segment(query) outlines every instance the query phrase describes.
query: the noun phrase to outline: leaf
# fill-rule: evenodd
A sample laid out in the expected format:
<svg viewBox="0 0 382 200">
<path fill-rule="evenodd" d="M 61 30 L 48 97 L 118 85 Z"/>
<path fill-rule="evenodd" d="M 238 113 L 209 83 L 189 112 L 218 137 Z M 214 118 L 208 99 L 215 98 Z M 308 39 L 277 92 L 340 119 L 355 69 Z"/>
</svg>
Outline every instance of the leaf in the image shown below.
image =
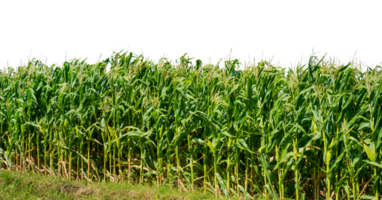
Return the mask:
<svg viewBox="0 0 382 200">
<path fill-rule="evenodd" d="M 378 163 L 371 161 L 365 160 L 365 162 L 369 164 L 377 167 L 382 168 L 382 165 Z"/>
<path fill-rule="evenodd" d="M 140 138 L 142 134 L 142 132 L 140 131 L 130 131 L 126 133 L 121 136 L 120 139 L 121 139 L 127 136 L 131 138 Z"/>
<path fill-rule="evenodd" d="M 333 170 L 336 170 L 338 165 L 339 165 L 342 160 L 343 156 L 345 155 L 346 151 L 344 151 L 340 154 L 341 155 L 337 157 L 335 162 L 331 168 L 330 169 L 328 173 L 330 174 Z"/>
<path fill-rule="evenodd" d="M 376 199 L 376 196 L 368 195 L 362 195 L 358 198 L 361 199 L 369 199 L 373 200 Z M 353 195 L 349 195 L 350 198 L 353 198 Z"/>
<path fill-rule="evenodd" d="M 290 159 L 290 157 L 293 157 L 294 153 L 295 152 L 290 152 L 288 153 L 283 156 L 282 157 L 275 167 L 275 170 L 278 169 L 278 166 L 283 163 Z"/>
<path fill-rule="evenodd" d="M 377 139 L 377 141 L 375 149 L 378 149 L 382 142 L 382 127 L 381 130 L 379 132 Z"/>
<path fill-rule="evenodd" d="M 224 196 L 228 196 L 228 192 L 226 188 L 222 178 L 221 177 L 219 173 L 216 173 L 215 176 L 216 176 L 218 180 L 220 185 L 221 185 L 221 189 L 222 189 L 224 194 L 226 195 Z"/>
<path fill-rule="evenodd" d="M 358 129 L 359 131 L 365 128 L 369 128 L 370 130 L 370 122 L 363 122 L 359 125 Z"/>
<path fill-rule="evenodd" d="M 375 161 L 375 155 L 374 154 L 370 149 L 364 142 L 363 145 L 368 157 L 371 161 Z"/>
<path fill-rule="evenodd" d="M 71 150 L 74 152 L 78 154 L 78 156 L 79 156 L 84 160 L 87 165 L 88 163 L 88 159 L 82 155 L 78 152 L 74 150 Z"/>
<path fill-rule="evenodd" d="M 234 138 L 236 137 L 230 134 L 226 131 L 222 131 L 221 133 L 226 136 L 230 138 Z"/>
<path fill-rule="evenodd" d="M 356 116 L 351 119 L 346 125 L 346 129 L 350 129 L 351 126 L 355 123 L 357 119 L 361 119 L 368 120 L 362 116 L 365 111 L 367 110 L 368 106 L 369 105 L 363 105 L 363 106 L 360 111 L 356 114 Z"/>
<path fill-rule="evenodd" d="M 342 108 L 342 110 L 345 110 L 352 101 L 353 97 L 353 93 L 348 99 L 345 104 Z"/>
<path fill-rule="evenodd" d="M 361 147 L 362 145 L 358 140 L 351 136 L 348 138 L 348 139 L 353 141 Z"/>
<path fill-rule="evenodd" d="M 249 194 L 246 190 L 245 192 L 245 188 L 241 185 L 238 185 L 238 186 L 243 194 L 244 194 L 245 197 L 249 199 L 253 199 Z"/>
<path fill-rule="evenodd" d="M 108 129 L 112 136 L 114 137 L 117 144 L 118 149 L 120 146 L 120 140 L 115 130 L 109 126 L 108 125 Z"/>
<path fill-rule="evenodd" d="M 197 144 L 202 145 L 208 145 L 208 143 L 199 138 L 193 138 L 192 141 Z"/>
<path fill-rule="evenodd" d="M 239 139 L 237 142 L 239 148 L 247 151 L 250 153 L 254 154 L 254 152 L 250 150 L 247 144 L 243 139 Z"/>
<path fill-rule="evenodd" d="M 306 132 L 300 125 L 296 124 L 293 126 L 295 127 L 301 131 L 306 134 Z"/>
<path fill-rule="evenodd" d="M 208 141 L 207 139 L 208 145 L 211 151 L 215 154 L 215 151 L 214 146 L 209 139 Z"/>
<path fill-rule="evenodd" d="M 321 132 L 320 131 L 316 131 L 318 132 L 314 132 L 316 133 L 314 137 L 313 136 L 312 140 L 317 140 L 321 138 Z"/>
</svg>

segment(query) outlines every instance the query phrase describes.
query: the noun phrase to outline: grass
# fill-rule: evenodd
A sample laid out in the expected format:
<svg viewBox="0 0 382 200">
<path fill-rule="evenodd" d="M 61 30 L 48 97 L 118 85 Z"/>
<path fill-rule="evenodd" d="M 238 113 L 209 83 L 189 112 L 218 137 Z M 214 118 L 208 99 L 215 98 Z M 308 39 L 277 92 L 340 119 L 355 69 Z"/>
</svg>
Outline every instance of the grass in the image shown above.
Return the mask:
<svg viewBox="0 0 382 200">
<path fill-rule="evenodd" d="M 3 170 L 0 173 L 0 199 L 34 199 L 32 200 L 43 199 L 175 199 L 197 199 L 201 200 L 206 199 L 214 199 L 213 193 L 204 194 L 200 192 L 185 192 L 181 193 L 174 189 L 171 189 L 165 186 L 160 187 L 142 186 L 123 183 L 113 183 L 109 182 L 103 183 L 92 183 L 90 184 L 84 181 L 76 181 L 59 178 L 55 178 L 32 173 L 25 173 L 13 171 Z"/>
</svg>

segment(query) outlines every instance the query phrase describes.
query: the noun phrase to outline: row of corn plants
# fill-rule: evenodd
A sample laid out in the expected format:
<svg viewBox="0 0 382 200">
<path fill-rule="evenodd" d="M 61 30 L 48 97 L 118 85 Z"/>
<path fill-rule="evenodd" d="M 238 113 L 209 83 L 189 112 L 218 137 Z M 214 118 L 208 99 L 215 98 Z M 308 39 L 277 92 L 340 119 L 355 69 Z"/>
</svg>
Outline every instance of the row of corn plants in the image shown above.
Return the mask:
<svg viewBox="0 0 382 200">
<path fill-rule="evenodd" d="M 90 65 L 84 60 L 73 59 L 60 66 L 48 66 L 37 60 L 30 61 L 27 65 L 0 71 L 0 168 L 45 174 L 51 176 L 92 181 L 130 182 L 135 184 L 166 185 L 184 191 L 200 190 L 214 193 L 217 197 L 224 196 L 252 199 L 263 195 L 275 199 L 379 199 L 382 191 L 381 173 L 382 109 L 382 74 L 379 66 L 361 71 L 351 63 L 345 65 L 312 56 L 306 65 L 299 65 L 287 70 L 263 60 L 253 65 L 242 66 L 238 60 L 230 59 L 219 65 L 204 64 L 199 60 L 194 61 L 185 55 L 174 62 L 164 59 L 154 62 L 139 55 L 120 51 L 107 59 Z"/>
</svg>

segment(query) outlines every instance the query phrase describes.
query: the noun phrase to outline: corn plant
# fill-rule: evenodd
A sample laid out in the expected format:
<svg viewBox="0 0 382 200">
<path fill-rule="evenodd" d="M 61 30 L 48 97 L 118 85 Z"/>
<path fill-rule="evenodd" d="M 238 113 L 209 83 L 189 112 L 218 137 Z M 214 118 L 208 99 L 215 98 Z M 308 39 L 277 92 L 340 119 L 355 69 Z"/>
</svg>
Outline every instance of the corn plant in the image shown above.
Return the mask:
<svg viewBox="0 0 382 200">
<path fill-rule="evenodd" d="M 382 75 L 380 66 L 361 70 L 353 63 L 339 64 L 329 59 L 312 56 L 306 64 L 300 64 L 290 69 L 276 66 L 265 60 L 244 67 L 237 58 L 224 61 L 223 66 L 203 63 L 185 55 L 174 61 L 163 58 L 156 62 L 128 52 L 115 52 L 111 57 L 91 65 L 84 60 L 74 59 L 64 62 L 62 66 L 48 66 L 35 59 L 22 66 L 0 71 L 0 168 L 46 174 L 50 176 L 81 180 L 94 181 L 128 182 L 134 184 L 165 185 L 183 191 L 199 190 L 214 193 L 217 197 L 224 196 L 251 199 L 263 196 L 274 199 L 379 199 L 382 191 L 381 169 L 382 115 Z"/>
</svg>

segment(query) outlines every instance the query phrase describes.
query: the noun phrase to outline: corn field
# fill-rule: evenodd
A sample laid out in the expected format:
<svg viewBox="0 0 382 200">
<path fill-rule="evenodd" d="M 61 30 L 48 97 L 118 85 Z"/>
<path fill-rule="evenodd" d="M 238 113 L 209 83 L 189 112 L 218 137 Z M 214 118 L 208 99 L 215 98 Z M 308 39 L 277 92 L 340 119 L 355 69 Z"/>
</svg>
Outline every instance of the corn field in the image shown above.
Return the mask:
<svg viewBox="0 0 382 200">
<path fill-rule="evenodd" d="M 275 66 L 264 60 L 252 65 L 242 65 L 236 58 L 224 61 L 223 66 L 207 64 L 184 55 L 174 62 L 164 59 L 155 62 L 138 55 L 126 52 L 118 52 L 107 59 L 90 65 L 85 60 L 73 59 L 60 66 L 48 66 L 35 59 L 15 69 L 11 68 L 0 72 L 0 168 L 45 174 L 51 176 L 90 181 L 129 182 L 133 184 L 164 185 L 184 191 L 199 190 L 221 196 L 251 199 L 264 195 L 273 199 L 379 199 L 382 191 L 382 147 L 382 74 L 380 66 L 360 70 L 351 63 L 345 65 L 312 56 L 307 64 L 288 69 Z"/>
</svg>

